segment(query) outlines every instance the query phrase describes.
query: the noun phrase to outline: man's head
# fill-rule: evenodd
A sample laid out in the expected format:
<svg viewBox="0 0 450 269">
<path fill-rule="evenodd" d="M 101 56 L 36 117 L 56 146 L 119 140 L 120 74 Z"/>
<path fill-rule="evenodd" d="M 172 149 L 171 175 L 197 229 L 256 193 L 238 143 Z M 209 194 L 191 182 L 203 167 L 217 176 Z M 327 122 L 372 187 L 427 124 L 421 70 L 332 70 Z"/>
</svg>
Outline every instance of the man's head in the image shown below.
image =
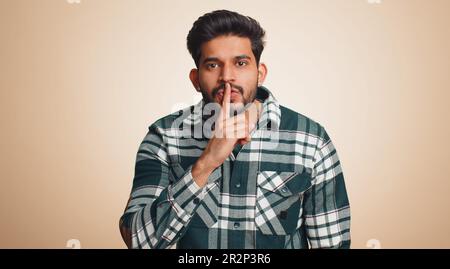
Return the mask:
<svg viewBox="0 0 450 269">
<path fill-rule="evenodd" d="M 202 93 L 204 100 L 208 103 L 213 102 L 222 103 L 223 92 L 225 83 L 231 83 L 232 89 L 231 102 L 247 104 L 254 100 L 256 93 L 257 87 L 262 84 L 267 73 L 267 69 L 265 65 L 259 62 L 264 46 L 264 37 L 265 33 L 257 21 L 249 17 L 231 11 L 223 10 L 218 10 L 206 14 L 197 19 L 187 37 L 187 47 L 193 58 L 197 68 L 190 71 L 190 78 L 197 91 Z"/>
</svg>

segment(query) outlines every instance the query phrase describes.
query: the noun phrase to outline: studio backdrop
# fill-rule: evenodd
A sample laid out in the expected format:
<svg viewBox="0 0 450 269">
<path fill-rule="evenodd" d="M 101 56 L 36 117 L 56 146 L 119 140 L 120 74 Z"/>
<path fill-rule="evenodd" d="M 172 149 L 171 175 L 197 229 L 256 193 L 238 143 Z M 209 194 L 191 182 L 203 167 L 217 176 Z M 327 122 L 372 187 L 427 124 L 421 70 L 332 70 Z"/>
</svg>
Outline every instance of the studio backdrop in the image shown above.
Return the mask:
<svg viewBox="0 0 450 269">
<path fill-rule="evenodd" d="M 150 125 L 161 117 L 200 100 L 188 77 L 189 72 L 195 65 L 186 48 L 186 37 L 194 21 L 203 14 L 218 9 L 228 9 L 256 18 L 266 31 L 266 46 L 261 59 L 269 68 L 265 84 L 272 91 L 280 103 L 323 124 L 337 147 L 343 169 L 351 207 L 352 248 L 450 248 L 450 163 L 449 158 L 450 72 L 450 0 L 318 0 L 268 1 L 82 0 L 0 0 L 0 144 L 0 248 L 125 248 L 118 227 L 130 193 L 137 150 Z"/>
</svg>

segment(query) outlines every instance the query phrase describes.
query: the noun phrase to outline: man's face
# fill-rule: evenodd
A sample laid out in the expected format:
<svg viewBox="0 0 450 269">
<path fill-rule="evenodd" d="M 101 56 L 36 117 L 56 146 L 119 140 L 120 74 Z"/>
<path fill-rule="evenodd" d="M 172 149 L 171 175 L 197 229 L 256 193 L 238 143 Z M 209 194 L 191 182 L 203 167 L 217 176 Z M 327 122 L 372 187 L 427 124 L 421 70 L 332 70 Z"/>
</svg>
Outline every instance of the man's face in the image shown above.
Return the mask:
<svg viewBox="0 0 450 269">
<path fill-rule="evenodd" d="M 251 42 L 249 38 L 228 35 L 217 37 L 203 44 L 201 48 L 201 57 L 199 62 L 197 78 L 198 90 L 202 93 L 204 100 L 208 103 L 215 102 L 221 104 L 223 99 L 224 85 L 229 81 L 232 89 L 230 101 L 236 105 L 241 104 L 245 105 L 253 101 L 255 97 L 258 84 L 258 76 L 259 76 L 257 63 L 251 48 Z"/>
</svg>

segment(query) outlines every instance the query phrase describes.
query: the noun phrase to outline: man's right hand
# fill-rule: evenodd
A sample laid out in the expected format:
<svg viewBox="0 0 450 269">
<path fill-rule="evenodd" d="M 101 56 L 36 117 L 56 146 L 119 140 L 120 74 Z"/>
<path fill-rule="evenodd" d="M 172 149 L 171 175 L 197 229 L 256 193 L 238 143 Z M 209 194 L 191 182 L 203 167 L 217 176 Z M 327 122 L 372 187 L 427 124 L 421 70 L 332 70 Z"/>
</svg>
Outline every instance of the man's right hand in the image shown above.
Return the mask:
<svg viewBox="0 0 450 269">
<path fill-rule="evenodd" d="M 261 103 L 256 100 L 242 113 L 232 117 L 230 117 L 230 107 L 231 85 L 226 82 L 223 97 L 221 111 L 215 125 L 214 135 L 212 137 L 209 141 L 204 151 L 192 168 L 192 175 L 197 185 L 201 187 L 207 184 L 207 180 L 212 171 L 222 164 L 231 153 L 236 145 L 239 144 L 243 145 L 247 143 L 251 140 L 250 135 L 251 131 L 254 129 L 259 118 Z"/>
</svg>

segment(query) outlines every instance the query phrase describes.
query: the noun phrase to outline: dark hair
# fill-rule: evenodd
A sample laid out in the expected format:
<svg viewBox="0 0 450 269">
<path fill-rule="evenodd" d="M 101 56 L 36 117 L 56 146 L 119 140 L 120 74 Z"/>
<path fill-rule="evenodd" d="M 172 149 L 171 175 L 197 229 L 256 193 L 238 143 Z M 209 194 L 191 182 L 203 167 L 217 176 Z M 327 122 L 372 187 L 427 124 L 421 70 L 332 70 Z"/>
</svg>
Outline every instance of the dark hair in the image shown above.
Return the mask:
<svg viewBox="0 0 450 269">
<path fill-rule="evenodd" d="M 256 59 L 257 64 L 259 64 L 261 54 L 264 48 L 264 40 L 265 32 L 256 20 L 248 16 L 244 16 L 236 12 L 225 10 L 218 10 L 205 14 L 197 19 L 194 23 L 187 37 L 187 47 L 194 60 L 194 61 L 198 69 L 201 55 L 201 45 L 219 36 L 226 35 L 233 35 L 241 37 L 246 37 L 250 39 L 253 53 Z"/>
</svg>

